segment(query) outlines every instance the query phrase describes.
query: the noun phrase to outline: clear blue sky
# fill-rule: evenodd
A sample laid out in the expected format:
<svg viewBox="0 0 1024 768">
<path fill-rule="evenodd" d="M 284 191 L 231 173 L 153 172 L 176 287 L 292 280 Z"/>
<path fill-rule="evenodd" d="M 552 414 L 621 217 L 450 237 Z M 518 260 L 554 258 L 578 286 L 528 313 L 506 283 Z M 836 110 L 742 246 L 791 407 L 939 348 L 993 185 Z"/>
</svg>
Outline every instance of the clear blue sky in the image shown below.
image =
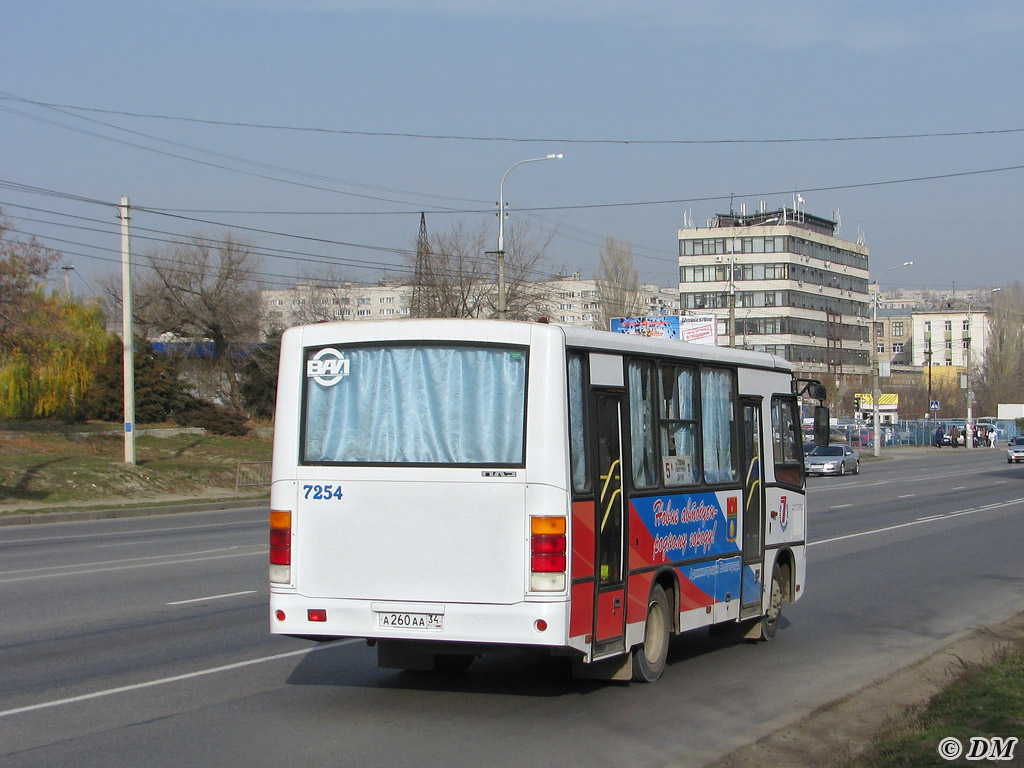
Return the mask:
<svg viewBox="0 0 1024 768">
<path fill-rule="evenodd" d="M 913 258 L 916 267 L 888 273 L 882 287 L 1004 285 L 1020 278 L 1024 169 L 984 172 L 1024 165 L 1023 5 L 1018 2 L 674 2 L 422 0 L 195 0 L 175 3 L 8 0 L 0 67 L 0 206 L 17 228 L 69 253 L 79 294 L 117 268 L 119 240 L 114 208 L 73 200 L 69 196 L 160 209 L 190 209 L 185 217 L 330 241 L 238 231 L 256 245 L 336 261 L 333 273 L 359 280 L 376 280 L 414 244 L 422 209 L 432 232 L 484 220 L 498 238 L 494 208 L 502 175 L 516 161 L 562 151 L 565 159 L 519 167 L 504 184 L 513 227 L 527 224 L 541 237 L 553 230 L 548 267 L 593 274 L 605 236 L 632 243 L 643 280 L 668 286 L 678 283 L 677 234 L 687 210 L 698 225 L 732 206 L 790 205 L 795 191 L 804 196 L 808 213 L 842 216 L 841 238 L 854 241 L 861 229 L 871 250 L 872 273 Z M 138 252 L 160 247 L 152 238 L 219 233 L 218 225 L 138 211 L 133 218 Z M 267 282 L 324 272 L 324 266 L 290 257 L 266 260 Z M 230 125 L 130 116 L 122 112 L 235 123 Z M 327 129 L 332 132 L 260 129 L 250 124 Z M 865 137 L 950 133 L 970 135 L 873 139 Z M 290 214 L 239 214 L 220 211 L 286 211 Z M 20 185 L 56 192 L 59 196 L 32 194 Z M 947 178 L 891 184 L 885 182 L 936 176 Z"/>
</svg>

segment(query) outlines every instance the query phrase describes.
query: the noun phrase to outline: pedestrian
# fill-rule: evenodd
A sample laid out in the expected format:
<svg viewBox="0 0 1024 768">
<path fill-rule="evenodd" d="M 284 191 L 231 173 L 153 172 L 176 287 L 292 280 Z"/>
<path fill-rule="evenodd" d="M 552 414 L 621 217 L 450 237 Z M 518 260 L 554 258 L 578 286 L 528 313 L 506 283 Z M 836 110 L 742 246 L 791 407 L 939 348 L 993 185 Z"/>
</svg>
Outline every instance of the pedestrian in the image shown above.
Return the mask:
<svg viewBox="0 0 1024 768">
<path fill-rule="evenodd" d="M 936 429 L 935 436 L 935 445 L 940 448 L 941 448 L 943 440 L 944 434 L 943 430 L 941 426 Z"/>
<path fill-rule="evenodd" d="M 950 432 L 950 439 L 952 447 L 957 447 L 959 444 L 960 436 L 960 432 L 957 426 L 953 426 Z"/>
</svg>

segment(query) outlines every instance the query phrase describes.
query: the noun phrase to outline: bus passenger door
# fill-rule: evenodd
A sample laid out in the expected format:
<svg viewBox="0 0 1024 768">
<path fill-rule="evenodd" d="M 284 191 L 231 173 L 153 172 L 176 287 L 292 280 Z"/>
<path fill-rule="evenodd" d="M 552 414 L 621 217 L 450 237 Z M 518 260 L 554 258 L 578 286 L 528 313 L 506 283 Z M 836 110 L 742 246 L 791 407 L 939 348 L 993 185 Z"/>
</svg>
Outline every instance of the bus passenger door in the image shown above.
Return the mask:
<svg viewBox="0 0 1024 768">
<path fill-rule="evenodd" d="M 764 582 L 763 566 L 764 556 L 765 497 L 761 443 L 761 398 L 741 398 L 740 403 L 742 415 L 741 428 L 742 436 L 741 440 L 744 482 L 742 525 L 743 570 L 741 592 L 741 619 L 761 616 L 762 594 Z"/>
<path fill-rule="evenodd" d="M 594 478 L 597 552 L 597 585 L 593 654 L 598 656 L 625 649 L 625 619 L 626 613 L 624 545 L 625 539 L 625 502 L 623 497 L 621 419 L 622 397 L 616 393 L 595 392 L 592 400 L 595 423 L 596 460 L 592 465 L 596 474 Z"/>
</svg>

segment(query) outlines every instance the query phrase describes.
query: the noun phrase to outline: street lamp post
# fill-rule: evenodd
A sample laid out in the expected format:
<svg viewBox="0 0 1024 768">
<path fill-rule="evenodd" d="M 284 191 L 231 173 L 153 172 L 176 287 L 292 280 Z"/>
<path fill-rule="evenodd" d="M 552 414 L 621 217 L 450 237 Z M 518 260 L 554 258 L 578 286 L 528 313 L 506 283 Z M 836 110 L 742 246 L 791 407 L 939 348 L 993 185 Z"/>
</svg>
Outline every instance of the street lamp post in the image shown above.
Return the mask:
<svg viewBox="0 0 1024 768">
<path fill-rule="evenodd" d="M 505 173 L 501 180 L 499 187 L 498 216 L 499 220 L 497 249 L 498 271 L 498 310 L 499 318 L 503 320 L 507 319 L 504 236 L 504 228 L 503 224 L 505 216 L 503 190 L 504 182 L 513 169 L 527 163 L 564 158 L 562 153 L 550 154 L 543 157 L 533 158 L 520 161 L 512 165 Z"/>
<path fill-rule="evenodd" d="M 875 290 L 872 294 L 872 345 L 871 349 L 872 369 L 872 398 L 873 420 L 873 455 L 877 457 L 880 453 L 880 412 L 879 408 L 881 395 L 879 381 L 879 370 L 877 328 L 877 310 L 879 283 L 885 273 L 892 270 L 914 265 L 912 260 L 887 268 L 881 272 L 874 282 Z"/>
<path fill-rule="evenodd" d="M 971 377 L 971 355 L 973 343 L 972 334 L 972 312 L 973 298 L 969 298 L 968 303 L 966 349 L 966 411 L 965 434 L 965 446 L 968 450 L 973 447 L 974 428 L 973 423 L 973 397 Z M 1000 291 L 1000 288 L 992 288 L 991 293 Z"/>
</svg>

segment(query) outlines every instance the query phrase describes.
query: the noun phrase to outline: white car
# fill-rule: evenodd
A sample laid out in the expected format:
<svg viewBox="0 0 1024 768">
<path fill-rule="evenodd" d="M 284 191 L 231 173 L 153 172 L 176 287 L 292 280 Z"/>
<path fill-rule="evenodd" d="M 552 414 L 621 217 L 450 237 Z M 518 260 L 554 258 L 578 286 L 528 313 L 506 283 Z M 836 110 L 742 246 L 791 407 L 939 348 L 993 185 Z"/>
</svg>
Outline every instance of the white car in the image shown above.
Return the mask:
<svg viewBox="0 0 1024 768">
<path fill-rule="evenodd" d="M 805 475 L 844 475 L 848 471 L 854 474 L 859 474 L 860 467 L 859 454 L 848 445 L 842 444 L 834 444 L 826 446 L 816 446 L 804 459 Z"/>
<path fill-rule="evenodd" d="M 1010 441 L 1007 451 L 1007 463 L 1019 463 L 1024 460 L 1024 437 L 1017 437 Z"/>
</svg>

